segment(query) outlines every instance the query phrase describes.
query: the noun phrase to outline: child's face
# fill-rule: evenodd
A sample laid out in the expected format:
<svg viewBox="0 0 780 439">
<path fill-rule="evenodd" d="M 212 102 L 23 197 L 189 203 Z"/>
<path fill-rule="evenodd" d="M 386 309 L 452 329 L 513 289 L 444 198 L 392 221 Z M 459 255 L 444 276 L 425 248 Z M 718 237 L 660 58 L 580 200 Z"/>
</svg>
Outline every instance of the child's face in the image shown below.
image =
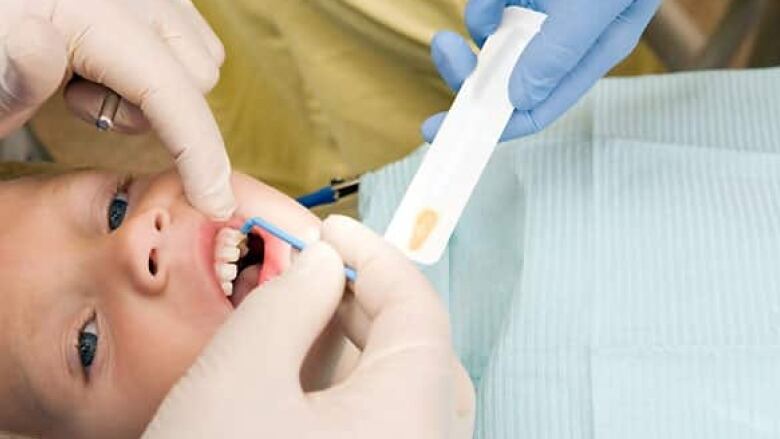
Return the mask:
<svg viewBox="0 0 780 439">
<path fill-rule="evenodd" d="M 137 436 L 173 383 L 187 370 L 203 347 L 234 308 L 221 290 L 214 267 L 215 234 L 223 224 L 213 223 L 191 207 L 184 197 L 179 179 L 174 171 L 136 180 L 115 196 L 123 178 L 110 173 L 82 172 L 45 179 L 24 179 L 0 184 L 0 396 L 0 426 L 48 436 L 111 437 Z M 293 200 L 245 176 L 235 175 L 232 180 L 240 208 L 231 225 L 238 226 L 243 217 L 261 216 L 299 236 L 311 236 L 319 226 L 317 220 Z M 289 262 L 289 248 L 267 238 L 265 261 L 283 269 Z M 126 196 L 127 210 L 123 214 L 122 201 Z"/>
</svg>

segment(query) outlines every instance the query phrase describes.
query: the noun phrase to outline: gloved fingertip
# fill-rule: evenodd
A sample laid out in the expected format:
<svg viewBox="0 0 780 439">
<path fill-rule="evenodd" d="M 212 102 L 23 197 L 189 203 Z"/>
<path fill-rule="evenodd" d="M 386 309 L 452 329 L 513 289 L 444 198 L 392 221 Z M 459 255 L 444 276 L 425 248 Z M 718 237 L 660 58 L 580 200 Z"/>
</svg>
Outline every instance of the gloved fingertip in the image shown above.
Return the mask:
<svg viewBox="0 0 780 439">
<path fill-rule="evenodd" d="M 322 228 L 326 235 L 327 233 L 335 230 L 343 232 L 351 230 L 355 228 L 366 227 L 354 219 L 344 215 L 332 214 L 324 219 Z"/>
<path fill-rule="evenodd" d="M 292 273 L 302 275 L 308 275 L 313 271 L 335 273 L 334 279 L 343 277 L 343 262 L 341 258 L 332 246 L 322 241 L 318 241 L 309 245 L 295 258 L 295 262 L 290 268 Z"/>
<path fill-rule="evenodd" d="M 542 129 L 533 117 L 530 112 L 524 111 L 515 111 L 505 129 L 501 137 L 501 142 L 505 142 L 536 133 Z"/>
<path fill-rule="evenodd" d="M 209 54 L 217 65 L 219 68 L 224 64 L 226 57 L 226 52 L 223 44 L 215 34 L 206 38 L 206 44 Z"/>
<path fill-rule="evenodd" d="M 460 46 L 465 44 L 465 40 L 457 33 L 453 31 L 449 30 L 444 30 L 436 33 L 433 38 L 431 44 L 433 48 L 436 48 L 441 51 L 446 51 L 447 48 L 455 46 Z"/>
<path fill-rule="evenodd" d="M 454 91 L 458 91 L 468 76 L 472 73 L 476 66 L 477 62 L 477 58 L 469 45 L 464 38 L 455 32 L 447 31 L 443 31 L 438 33 L 433 39 L 431 47 L 431 56 L 438 71 L 449 87 Z"/>
<path fill-rule="evenodd" d="M 230 184 L 229 177 L 220 182 L 216 182 L 209 193 L 204 194 L 187 192 L 188 197 L 195 208 L 204 213 L 212 219 L 218 221 L 224 221 L 230 219 L 237 207 L 237 203 Z M 185 180 L 185 190 L 187 187 Z"/>
<path fill-rule="evenodd" d="M 220 77 L 220 66 L 222 65 L 206 63 L 194 72 L 190 72 L 195 79 L 195 82 L 203 93 L 207 93 L 215 87 L 219 81 Z"/>
<path fill-rule="evenodd" d="M 500 26 L 500 22 L 491 22 L 491 23 L 484 25 L 480 31 L 479 35 L 475 40 L 476 44 L 481 48 L 483 47 L 488 38 L 496 32 Z"/>
<path fill-rule="evenodd" d="M 299 260 L 303 263 L 309 263 L 315 261 L 319 258 L 322 258 L 338 260 L 339 256 L 331 246 L 324 242 L 320 241 L 316 241 L 305 248 L 300 254 Z"/>
<path fill-rule="evenodd" d="M 338 253 L 340 261 L 358 271 L 358 283 L 360 283 L 362 266 L 372 260 L 371 254 L 385 253 L 380 248 L 391 247 L 388 243 L 367 226 L 352 218 L 339 215 L 330 215 L 323 221 L 322 230 L 322 240 L 330 245 Z"/>
<path fill-rule="evenodd" d="M 305 243 L 310 244 L 317 242 L 321 239 L 321 231 L 319 227 L 313 227 L 305 230 L 301 232 L 299 236 Z"/>
<path fill-rule="evenodd" d="M 438 132 L 443 121 L 446 116 L 446 112 L 444 113 L 440 113 L 430 117 L 425 121 L 421 127 L 421 132 L 424 139 L 427 143 L 432 143 L 435 137 Z"/>
<path fill-rule="evenodd" d="M 502 19 L 504 10 L 507 4 L 504 0 L 470 0 L 467 4 L 465 14 L 465 22 L 470 34 L 478 46 L 482 47 L 489 36 L 493 34 L 498 28 Z"/>
<path fill-rule="evenodd" d="M 345 284 L 344 263 L 341 257 L 331 245 L 322 241 L 317 241 L 309 245 L 293 259 L 292 265 L 282 277 L 291 287 L 283 289 L 290 291 L 297 291 L 304 295 L 307 302 L 312 300 L 311 294 L 315 294 L 325 303 L 329 303 L 331 299 L 335 301 L 337 296 L 341 296 Z M 296 287 L 299 284 L 307 285 L 307 288 Z"/>
<path fill-rule="evenodd" d="M 435 34 L 432 40 L 431 39 L 430 52 L 431 58 L 434 64 L 437 68 L 437 70 L 440 70 L 440 66 L 444 64 L 446 61 L 447 54 L 443 36 L 441 31 L 440 33 Z"/>
<path fill-rule="evenodd" d="M 352 240 L 366 233 L 367 227 L 354 219 L 343 215 L 331 214 L 322 222 L 322 240 L 331 244 L 334 249 L 338 249 L 344 251 L 345 246 L 340 246 L 340 243 L 345 240 Z M 361 244 L 364 245 L 368 243 L 361 240 Z M 339 255 L 339 259 L 344 258 L 344 256 Z"/>
<path fill-rule="evenodd" d="M 540 103 L 539 99 L 534 97 L 535 93 L 530 93 L 530 84 L 522 79 L 522 74 L 513 74 L 510 81 L 509 92 L 510 103 L 519 111 L 530 111 Z"/>
<path fill-rule="evenodd" d="M 211 211 L 210 215 L 214 220 L 221 221 L 226 221 L 230 219 L 236 211 L 237 207 L 236 202 L 233 196 L 232 192 L 228 193 L 230 194 L 225 195 L 219 199 L 215 207 Z"/>
<path fill-rule="evenodd" d="M 434 63 L 437 68 L 446 62 L 447 54 L 447 36 L 445 35 L 446 31 L 442 31 L 435 34 L 431 42 L 430 49 L 431 57 Z"/>
<path fill-rule="evenodd" d="M 509 96 L 511 104 L 519 111 L 531 111 L 535 109 L 549 97 L 557 83 L 554 83 L 548 79 L 540 79 L 538 76 L 527 70 L 527 64 L 517 64 L 510 78 L 509 91 Z"/>
</svg>

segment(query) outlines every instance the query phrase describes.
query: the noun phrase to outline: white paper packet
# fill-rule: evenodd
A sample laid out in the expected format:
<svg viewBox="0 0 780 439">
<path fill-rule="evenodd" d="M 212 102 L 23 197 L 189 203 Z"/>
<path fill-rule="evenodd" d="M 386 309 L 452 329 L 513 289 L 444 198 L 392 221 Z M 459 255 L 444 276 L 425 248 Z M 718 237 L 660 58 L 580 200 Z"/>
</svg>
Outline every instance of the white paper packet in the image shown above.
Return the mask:
<svg viewBox="0 0 780 439">
<path fill-rule="evenodd" d="M 460 217 L 514 110 L 508 95 L 510 77 L 518 59 L 530 41 L 539 32 L 547 15 L 521 7 L 507 7 L 504 13 L 502 23 L 496 32 L 488 38 L 479 55 L 477 67 L 470 77 L 465 81 L 439 131 L 409 187 L 385 234 L 385 238 L 399 248 L 413 261 L 430 265 L 439 260 Z"/>
</svg>

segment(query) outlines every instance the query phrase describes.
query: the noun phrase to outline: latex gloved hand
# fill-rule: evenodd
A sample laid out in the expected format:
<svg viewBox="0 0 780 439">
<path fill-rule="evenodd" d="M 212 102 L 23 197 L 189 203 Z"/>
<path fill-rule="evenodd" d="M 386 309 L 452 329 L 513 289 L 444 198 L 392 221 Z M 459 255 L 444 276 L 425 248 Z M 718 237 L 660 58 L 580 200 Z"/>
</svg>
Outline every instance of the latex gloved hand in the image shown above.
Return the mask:
<svg viewBox="0 0 780 439">
<path fill-rule="evenodd" d="M 576 103 L 579 98 L 613 67 L 634 49 L 642 33 L 660 4 L 660 0 L 469 0 L 466 9 L 466 24 L 473 38 L 480 47 L 500 24 L 504 8 L 510 5 L 524 6 L 547 14 L 547 19 L 540 32 L 530 43 L 520 58 L 512 74 L 508 94 L 516 109 L 503 135 L 503 141 L 537 132 L 549 125 Z M 441 32 L 434 37 L 431 50 L 434 63 L 447 84 L 456 92 L 477 64 L 477 58 L 463 38 L 452 32 Z M 428 119 L 422 126 L 422 133 L 426 141 L 432 142 L 445 114 L 441 113 Z"/>
<path fill-rule="evenodd" d="M 197 362 L 168 395 L 143 437 L 148 438 L 195 437 L 354 438 L 421 438 L 472 437 L 474 398 L 470 381 L 454 355 L 451 344 L 448 315 L 428 281 L 401 254 L 363 226 L 343 217 L 331 217 L 323 223 L 322 242 L 311 245 L 285 274 L 261 287 L 246 299 L 208 345 Z M 345 325 L 363 352 L 348 378 L 325 390 L 305 394 L 299 381 L 302 364 L 313 343 L 334 315 L 344 292 L 343 262 L 339 255 L 359 272 L 354 289 L 354 303 L 362 312 L 344 314 Z"/>
<path fill-rule="evenodd" d="M 152 126 L 175 158 L 187 195 L 195 207 L 214 217 L 226 217 L 233 211 L 235 202 L 229 182 L 230 166 L 219 130 L 203 95 L 216 84 L 225 49 L 189 0 L 3 0 L 0 4 L 0 137 L 23 125 L 43 103 L 64 83 L 68 83 L 65 96 L 70 108 L 85 120 L 94 123 L 107 87 L 113 89 L 133 105 L 120 105 L 115 124 L 118 131 L 133 132 Z"/>
</svg>

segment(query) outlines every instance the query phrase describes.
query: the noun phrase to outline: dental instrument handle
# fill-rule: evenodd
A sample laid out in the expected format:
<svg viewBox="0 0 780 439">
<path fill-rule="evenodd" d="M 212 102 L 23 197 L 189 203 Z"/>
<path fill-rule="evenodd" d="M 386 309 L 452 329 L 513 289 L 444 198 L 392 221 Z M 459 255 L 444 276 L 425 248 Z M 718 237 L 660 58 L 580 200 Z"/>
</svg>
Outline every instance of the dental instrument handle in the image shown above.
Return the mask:
<svg viewBox="0 0 780 439">
<path fill-rule="evenodd" d="M 247 236 L 252 230 L 255 227 L 262 229 L 281 240 L 289 244 L 294 249 L 299 252 L 304 250 L 306 246 L 305 242 L 263 219 L 258 217 L 254 217 L 247 220 L 241 228 L 240 231 Z M 346 278 L 354 283 L 356 280 L 357 274 L 355 270 L 346 265 L 344 269 Z"/>
<path fill-rule="evenodd" d="M 309 209 L 320 206 L 334 203 L 347 196 L 357 193 L 359 189 L 360 176 L 344 180 L 339 178 L 332 179 L 330 185 L 326 186 L 315 191 L 302 196 L 296 199 L 300 204 Z"/>
<path fill-rule="evenodd" d="M 99 131 L 107 131 L 113 128 L 116 115 L 122 98 L 115 92 L 109 89 L 105 94 L 95 124 Z"/>
<path fill-rule="evenodd" d="M 316 191 L 297 198 L 297 201 L 306 208 L 310 208 L 333 203 L 337 200 L 336 191 L 330 186 L 326 186 Z"/>
</svg>

